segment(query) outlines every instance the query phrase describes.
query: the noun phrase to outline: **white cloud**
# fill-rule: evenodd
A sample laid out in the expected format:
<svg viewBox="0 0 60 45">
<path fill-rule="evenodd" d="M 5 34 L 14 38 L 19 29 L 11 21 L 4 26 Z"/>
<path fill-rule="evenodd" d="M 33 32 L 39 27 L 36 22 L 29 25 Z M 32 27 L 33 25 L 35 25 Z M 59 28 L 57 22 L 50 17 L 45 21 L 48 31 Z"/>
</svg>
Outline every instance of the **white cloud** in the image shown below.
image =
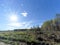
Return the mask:
<svg viewBox="0 0 60 45">
<path fill-rule="evenodd" d="M 22 16 L 27 17 L 28 12 L 27 14 L 27 12 L 23 12 L 22 14 L 21 12 Z"/>
</svg>

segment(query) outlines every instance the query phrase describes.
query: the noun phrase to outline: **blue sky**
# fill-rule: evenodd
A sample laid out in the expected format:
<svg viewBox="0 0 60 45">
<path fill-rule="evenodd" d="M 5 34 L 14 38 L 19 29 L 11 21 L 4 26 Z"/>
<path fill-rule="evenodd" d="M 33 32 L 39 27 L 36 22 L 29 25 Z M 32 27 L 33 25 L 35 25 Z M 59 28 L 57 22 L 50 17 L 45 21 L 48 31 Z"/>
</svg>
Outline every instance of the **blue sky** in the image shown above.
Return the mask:
<svg viewBox="0 0 60 45">
<path fill-rule="evenodd" d="M 60 0 L 0 0 L 0 30 L 4 30 L 17 29 L 25 28 L 29 28 L 33 26 L 39 25 L 40 27 L 42 25 L 44 21 L 49 20 L 55 18 L 55 15 L 58 13 L 60 13 Z"/>
</svg>

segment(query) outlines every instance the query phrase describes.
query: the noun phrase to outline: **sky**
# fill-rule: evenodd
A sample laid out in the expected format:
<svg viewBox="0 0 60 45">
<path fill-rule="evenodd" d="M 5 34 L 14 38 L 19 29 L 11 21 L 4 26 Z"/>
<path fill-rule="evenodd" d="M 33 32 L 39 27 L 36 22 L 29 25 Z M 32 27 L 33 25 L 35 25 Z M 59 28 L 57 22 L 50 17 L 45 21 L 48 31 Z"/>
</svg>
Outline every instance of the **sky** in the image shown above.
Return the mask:
<svg viewBox="0 0 60 45">
<path fill-rule="evenodd" d="M 60 0 L 0 0 L 0 30 L 7 30 L 20 29 L 25 28 L 23 29 L 28 28 L 38 25 L 41 27 L 41 26 L 45 21 L 55 18 L 56 13 L 57 14 L 60 14 Z"/>
</svg>

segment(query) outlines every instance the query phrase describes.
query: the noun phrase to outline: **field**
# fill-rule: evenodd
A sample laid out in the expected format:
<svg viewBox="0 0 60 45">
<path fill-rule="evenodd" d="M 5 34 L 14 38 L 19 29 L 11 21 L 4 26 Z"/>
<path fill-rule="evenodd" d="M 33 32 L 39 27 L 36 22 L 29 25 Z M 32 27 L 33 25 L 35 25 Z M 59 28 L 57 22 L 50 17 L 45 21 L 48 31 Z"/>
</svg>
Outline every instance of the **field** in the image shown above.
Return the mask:
<svg viewBox="0 0 60 45">
<path fill-rule="evenodd" d="M 24 42 L 28 42 L 37 41 L 36 38 L 36 34 L 35 36 L 33 31 L 33 33 L 26 31 L 3 31 L 1 32 L 0 33 L 0 41 L 10 44 L 14 44 L 14 45 L 19 43 L 20 41 Z"/>
<path fill-rule="evenodd" d="M 20 45 L 21 43 L 25 45 L 25 42 L 26 44 L 29 45 L 27 44 L 27 41 L 30 45 L 33 43 L 33 45 L 43 45 L 44 44 L 44 45 L 60 45 L 59 41 L 60 42 L 60 35 L 59 35 L 60 34 L 60 31 L 50 31 L 50 30 L 45 30 L 45 31 L 44 30 L 41 30 L 39 29 L 39 31 L 34 29 L 33 30 L 24 30 L 23 32 L 22 30 L 17 30 L 17 31 L 15 31 L 13 30 L 13 31 L 0 31 L 0 42 L 3 42 L 7 44 L 10 44 L 10 45 Z M 30 44 L 31 43 L 31 44 Z"/>
</svg>

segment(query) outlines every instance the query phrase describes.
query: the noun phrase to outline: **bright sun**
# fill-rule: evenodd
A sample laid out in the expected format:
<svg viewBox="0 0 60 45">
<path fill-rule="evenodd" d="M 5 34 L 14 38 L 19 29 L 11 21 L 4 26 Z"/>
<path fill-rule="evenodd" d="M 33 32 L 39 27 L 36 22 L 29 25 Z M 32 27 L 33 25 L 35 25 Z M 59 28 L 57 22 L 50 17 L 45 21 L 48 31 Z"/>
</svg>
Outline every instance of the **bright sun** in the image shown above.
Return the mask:
<svg viewBox="0 0 60 45">
<path fill-rule="evenodd" d="M 17 21 L 18 19 L 17 15 L 11 15 L 10 17 L 10 21 Z"/>
</svg>

